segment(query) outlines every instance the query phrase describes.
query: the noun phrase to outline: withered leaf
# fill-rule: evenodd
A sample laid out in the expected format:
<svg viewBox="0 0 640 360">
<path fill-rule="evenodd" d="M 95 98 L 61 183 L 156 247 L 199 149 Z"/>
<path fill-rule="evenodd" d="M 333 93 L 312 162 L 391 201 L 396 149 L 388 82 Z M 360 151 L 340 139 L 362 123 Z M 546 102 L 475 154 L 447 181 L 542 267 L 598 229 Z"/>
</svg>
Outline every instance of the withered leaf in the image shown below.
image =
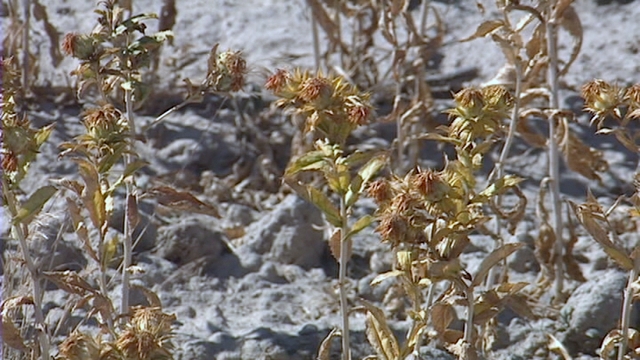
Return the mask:
<svg viewBox="0 0 640 360">
<path fill-rule="evenodd" d="M 168 186 L 158 186 L 148 190 L 147 194 L 155 198 L 161 206 L 162 205 L 177 210 L 192 212 L 212 216 L 220 219 L 220 215 L 215 207 L 199 200 L 189 192 L 177 190 Z"/>
<path fill-rule="evenodd" d="M 17 296 L 5 299 L 0 307 L 0 312 L 2 316 L 2 339 L 5 344 L 15 349 L 23 351 L 27 349 L 24 340 L 21 335 L 19 330 L 13 322 L 12 316 L 10 316 L 10 311 L 22 305 L 33 305 L 33 298 L 29 296 Z"/>
<path fill-rule="evenodd" d="M 97 291 L 85 280 L 76 272 L 67 270 L 68 271 L 47 271 L 43 272 L 43 276 L 48 280 L 52 282 L 61 289 L 69 293 L 83 296 L 89 293 L 96 293 Z"/>
<path fill-rule="evenodd" d="M 367 310 L 366 327 L 366 332 L 367 338 L 372 346 L 376 351 L 379 356 L 382 356 L 387 359 L 397 359 L 400 354 L 400 348 L 397 340 L 388 325 L 383 311 L 372 304 L 364 300 L 360 300 Z"/>
<path fill-rule="evenodd" d="M 451 323 L 455 318 L 455 311 L 452 305 L 446 303 L 440 302 L 436 302 L 432 307 L 430 312 L 431 318 L 432 323 L 434 328 L 438 333 L 443 335 Z"/>
<path fill-rule="evenodd" d="M 485 277 L 488 273 L 491 268 L 514 252 L 519 249 L 525 244 L 522 243 L 508 243 L 496 249 L 491 253 L 483 260 L 477 273 L 472 282 L 471 286 L 474 287 L 479 285 L 483 282 Z"/>
</svg>

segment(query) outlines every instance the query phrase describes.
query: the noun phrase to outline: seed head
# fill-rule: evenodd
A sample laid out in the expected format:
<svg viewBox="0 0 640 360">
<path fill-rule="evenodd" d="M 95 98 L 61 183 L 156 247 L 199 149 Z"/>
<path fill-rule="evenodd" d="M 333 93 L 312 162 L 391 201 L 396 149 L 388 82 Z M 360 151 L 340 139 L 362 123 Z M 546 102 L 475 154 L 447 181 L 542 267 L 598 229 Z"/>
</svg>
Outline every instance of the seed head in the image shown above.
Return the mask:
<svg viewBox="0 0 640 360">
<path fill-rule="evenodd" d="M 396 245 L 405 241 L 409 232 L 410 225 L 406 218 L 395 212 L 391 212 L 384 215 L 375 231 L 380 234 L 382 241 L 389 242 Z"/>
<path fill-rule="evenodd" d="M 631 118 L 640 118 L 640 84 L 634 84 L 633 86 L 629 87 L 626 91 L 624 99 L 629 106 L 629 113 Z"/>
<path fill-rule="evenodd" d="M 281 69 L 277 69 L 275 73 L 268 78 L 266 83 L 265 88 L 277 94 L 285 87 L 289 80 L 291 76 L 286 70 Z"/>
<path fill-rule="evenodd" d="M 485 105 L 485 111 L 498 114 L 499 116 L 506 117 L 513 106 L 514 100 L 510 93 L 509 93 L 505 87 L 498 85 L 493 85 L 482 88 L 482 92 Z"/>
<path fill-rule="evenodd" d="M 347 105 L 348 109 L 348 122 L 354 125 L 358 126 L 366 124 L 371 114 L 371 107 L 365 104 L 359 97 L 355 96 L 349 96 Z"/>
<path fill-rule="evenodd" d="M 318 77 L 313 77 L 306 80 L 301 84 L 299 95 L 298 94 L 299 98 L 305 102 L 313 102 L 319 99 L 329 99 L 333 93 L 332 89 L 331 84 L 328 79 L 320 76 L 316 76 Z"/>
<path fill-rule="evenodd" d="M 474 88 L 465 88 L 454 95 L 454 99 L 457 105 L 455 109 L 449 113 L 453 115 L 459 116 L 465 119 L 473 119 L 479 117 L 482 113 L 483 108 L 485 105 L 484 97 L 482 91 Z"/>
<path fill-rule="evenodd" d="M 598 128 L 607 116 L 613 116 L 619 119 L 621 118 L 620 110 L 618 108 L 623 102 L 624 96 L 621 90 L 618 86 L 610 84 L 600 79 L 596 79 L 584 85 L 581 90 L 581 95 L 585 100 L 585 109 L 595 114 L 592 123 L 598 120 Z"/>
<path fill-rule="evenodd" d="M 128 124 L 124 115 L 111 104 L 106 104 L 101 107 L 89 109 L 84 114 L 84 125 L 90 137 L 98 144 L 109 144 L 122 141 L 129 130 Z"/>
<path fill-rule="evenodd" d="M 96 59 L 100 48 L 96 39 L 89 35 L 80 35 L 73 33 L 67 33 L 63 39 L 62 48 L 63 52 L 81 60 L 89 60 Z"/>
<path fill-rule="evenodd" d="M 381 204 L 386 203 L 391 200 L 393 196 L 390 185 L 388 181 L 383 179 L 379 179 L 371 183 L 370 184 L 367 190 L 369 196 L 375 200 L 377 204 Z"/>
</svg>

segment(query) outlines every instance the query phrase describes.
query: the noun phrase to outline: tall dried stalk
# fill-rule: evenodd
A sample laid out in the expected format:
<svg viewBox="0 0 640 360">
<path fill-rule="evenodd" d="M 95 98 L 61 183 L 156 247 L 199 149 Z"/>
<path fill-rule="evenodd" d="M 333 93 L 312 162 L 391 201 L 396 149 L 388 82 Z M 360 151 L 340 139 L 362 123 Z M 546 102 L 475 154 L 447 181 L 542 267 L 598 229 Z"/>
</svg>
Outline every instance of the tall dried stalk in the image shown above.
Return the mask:
<svg viewBox="0 0 640 360">
<path fill-rule="evenodd" d="M 560 163 L 559 148 L 556 136 L 557 131 L 556 126 L 556 116 L 549 116 L 549 175 L 551 179 L 551 191 L 552 205 L 554 216 L 554 221 L 553 225 L 556 238 L 555 249 L 555 276 L 554 289 L 556 301 L 561 300 L 564 280 L 563 265 L 563 253 L 564 249 L 563 236 L 563 221 L 561 209 L 560 183 Z M 553 110 L 559 109 L 558 78 L 557 30 L 554 15 L 556 1 L 550 0 L 547 5 L 546 18 L 546 39 L 548 59 L 548 67 L 547 82 L 550 92 L 549 106 Z"/>
</svg>

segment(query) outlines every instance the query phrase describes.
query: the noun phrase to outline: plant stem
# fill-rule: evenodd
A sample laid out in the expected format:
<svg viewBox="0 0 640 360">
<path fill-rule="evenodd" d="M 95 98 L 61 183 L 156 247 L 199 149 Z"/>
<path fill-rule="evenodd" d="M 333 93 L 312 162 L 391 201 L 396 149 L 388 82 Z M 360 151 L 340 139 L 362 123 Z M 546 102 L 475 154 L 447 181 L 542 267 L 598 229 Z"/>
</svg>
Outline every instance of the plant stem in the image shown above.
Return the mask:
<svg viewBox="0 0 640 360">
<path fill-rule="evenodd" d="M 510 124 L 507 136 L 498 161 L 493 172 L 490 176 L 490 181 L 494 181 L 503 177 L 504 173 L 504 165 L 507 160 L 513 141 L 519 118 L 520 106 L 520 97 L 522 90 L 522 68 L 521 63 L 517 62 L 514 65 L 516 78 L 515 84 L 514 105 Z M 499 237 L 500 240 L 497 248 L 502 245 L 503 239 L 501 235 L 502 223 L 500 217 L 496 217 L 496 228 L 495 232 Z M 489 274 L 486 281 L 488 289 L 494 286 L 495 271 L 495 267 L 493 267 L 489 270 Z M 502 202 L 502 195 L 497 195 L 496 202 L 497 206 L 500 207 Z M 506 266 L 503 266 L 503 279 Z M 506 265 L 506 259 L 502 261 Z"/>
<path fill-rule="evenodd" d="M 129 294 L 130 290 L 129 283 L 130 279 L 129 272 L 129 268 L 132 262 L 132 227 L 130 215 L 129 202 L 132 192 L 131 184 L 127 181 L 125 185 L 126 190 L 124 220 L 124 237 L 123 252 L 122 285 L 121 314 L 128 314 L 129 310 Z M 126 114 L 132 136 L 130 141 L 133 141 L 136 133 L 135 128 L 135 124 L 133 116 L 132 91 L 127 89 L 125 93 Z M 125 155 L 124 159 L 125 169 L 131 161 L 130 155 Z M 131 76 L 127 73 L 127 81 L 131 81 Z M 129 146 L 133 146 L 132 142 Z"/>
<path fill-rule="evenodd" d="M 340 213 L 342 221 L 341 231 L 340 252 L 339 278 L 340 305 L 342 320 L 342 347 L 343 351 L 342 356 L 342 360 L 351 360 L 349 325 L 349 311 L 346 291 L 347 273 L 347 265 L 349 258 L 349 252 L 351 239 L 345 239 L 348 231 L 347 224 L 347 213 L 345 197 L 343 194 L 340 203 Z"/>
<path fill-rule="evenodd" d="M 550 116 L 549 121 L 549 173 L 551 180 L 551 189 L 552 203 L 554 215 L 554 231 L 556 236 L 555 251 L 555 280 L 554 289 L 556 301 L 560 300 L 562 295 L 564 278 L 563 269 L 563 253 L 564 249 L 563 236 L 563 220 L 561 211 L 559 159 L 559 152 L 556 137 L 556 120 L 555 116 Z M 557 69 L 558 65 L 557 46 L 556 42 L 557 38 L 556 25 L 553 18 L 553 12 L 555 5 L 555 1 L 549 1 L 546 13 L 546 27 L 547 49 L 549 61 L 548 68 L 548 76 L 547 81 L 551 95 L 549 104 L 551 109 L 555 110 L 559 108 L 558 79 L 558 73 Z"/>
<path fill-rule="evenodd" d="M 625 290 L 622 311 L 621 336 L 622 337 L 619 348 L 617 359 L 620 360 L 624 360 L 628 345 L 628 337 L 632 307 L 631 309 L 634 293 L 633 284 L 638 277 L 640 266 L 640 258 L 636 257 L 634 260 L 634 268 L 631 270 L 627 286 Z"/>
<path fill-rule="evenodd" d="M 23 12 L 24 22 L 22 36 L 22 45 L 23 49 L 22 56 L 22 84 L 25 95 L 29 88 L 30 68 L 29 48 L 29 44 L 30 36 L 29 38 L 31 0 L 23 0 Z"/>
<path fill-rule="evenodd" d="M 472 351 L 473 348 L 472 344 L 473 340 L 473 328 L 474 306 L 474 291 L 473 287 L 468 287 L 464 290 L 466 295 L 468 304 L 467 307 L 467 317 L 464 330 L 464 343 L 469 347 L 465 351 L 465 358 L 469 357 L 468 356 L 468 351 Z"/>
<path fill-rule="evenodd" d="M 26 237 L 27 232 L 26 225 L 21 223 L 11 226 L 19 242 L 19 246 L 25 260 L 26 265 L 33 282 L 33 297 L 35 318 L 39 344 L 40 348 L 40 359 L 50 359 L 50 345 L 46 327 L 44 314 L 42 308 L 42 301 L 44 293 L 40 279 L 40 274 L 29 251 Z M 9 188 L 6 179 L 2 175 L 2 191 L 7 203 L 8 208 L 12 216 L 16 216 L 18 207 L 17 202 L 12 192 Z"/>
</svg>

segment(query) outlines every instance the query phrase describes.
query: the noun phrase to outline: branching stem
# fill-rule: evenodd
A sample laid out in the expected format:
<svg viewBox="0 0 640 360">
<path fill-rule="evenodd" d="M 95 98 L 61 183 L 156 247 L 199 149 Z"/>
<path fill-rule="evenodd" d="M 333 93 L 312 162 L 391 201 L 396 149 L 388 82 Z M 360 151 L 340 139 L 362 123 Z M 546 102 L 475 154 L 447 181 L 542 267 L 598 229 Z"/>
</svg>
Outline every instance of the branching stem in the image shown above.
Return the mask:
<svg viewBox="0 0 640 360">
<path fill-rule="evenodd" d="M 43 359 L 50 359 L 50 344 L 46 326 L 42 303 L 44 291 L 42 285 L 39 271 L 29 251 L 26 237 L 27 232 L 26 225 L 19 223 L 11 226 L 18 240 L 20 249 L 22 253 L 28 270 L 31 276 L 33 283 L 33 296 L 35 319 L 38 328 L 37 331 L 39 344 L 41 353 L 40 356 Z M 8 208 L 12 216 L 16 216 L 18 209 L 18 205 L 13 193 L 9 188 L 6 179 L 2 176 L 2 191 L 7 203 Z"/>
</svg>

